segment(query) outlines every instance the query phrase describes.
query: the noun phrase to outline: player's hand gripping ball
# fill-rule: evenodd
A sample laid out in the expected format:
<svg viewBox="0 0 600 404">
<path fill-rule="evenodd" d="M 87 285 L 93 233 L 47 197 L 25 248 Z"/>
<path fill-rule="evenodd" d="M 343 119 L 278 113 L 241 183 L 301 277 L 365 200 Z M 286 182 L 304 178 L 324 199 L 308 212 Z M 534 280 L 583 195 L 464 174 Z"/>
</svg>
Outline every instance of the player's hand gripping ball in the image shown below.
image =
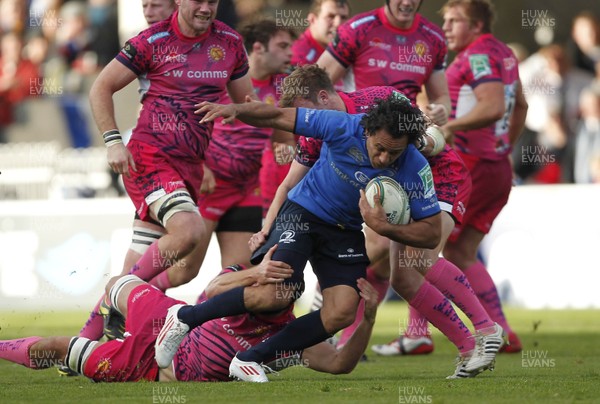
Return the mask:
<svg viewBox="0 0 600 404">
<path fill-rule="evenodd" d="M 379 176 L 370 180 L 365 189 L 365 195 L 370 206 L 374 208 L 374 196 L 379 195 L 380 201 L 386 214 L 388 222 L 394 224 L 400 224 L 404 225 L 409 223 L 410 219 L 410 209 L 408 196 L 402 187 L 392 178 L 384 176 Z"/>
</svg>

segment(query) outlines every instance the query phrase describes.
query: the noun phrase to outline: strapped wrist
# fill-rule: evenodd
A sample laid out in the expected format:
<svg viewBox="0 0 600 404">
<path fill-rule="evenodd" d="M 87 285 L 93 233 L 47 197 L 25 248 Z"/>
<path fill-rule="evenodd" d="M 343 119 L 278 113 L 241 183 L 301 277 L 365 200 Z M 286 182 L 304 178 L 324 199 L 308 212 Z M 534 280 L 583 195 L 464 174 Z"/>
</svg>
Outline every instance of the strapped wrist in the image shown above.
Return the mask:
<svg viewBox="0 0 600 404">
<path fill-rule="evenodd" d="M 109 147 L 116 144 L 123 143 L 123 141 L 120 133 L 118 129 L 113 129 L 107 131 L 103 133 L 103 139 L 106 147 Z"/>
</svg>

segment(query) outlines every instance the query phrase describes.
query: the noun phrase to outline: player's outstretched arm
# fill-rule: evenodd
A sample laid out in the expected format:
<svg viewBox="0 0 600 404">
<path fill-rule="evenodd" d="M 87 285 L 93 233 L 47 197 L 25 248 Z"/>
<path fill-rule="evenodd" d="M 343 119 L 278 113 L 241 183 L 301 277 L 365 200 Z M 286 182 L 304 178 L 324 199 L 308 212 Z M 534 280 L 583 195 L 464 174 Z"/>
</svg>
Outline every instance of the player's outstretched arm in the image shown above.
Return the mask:
<svg viewBox="0 0 600 404">
<path fill-rule="evenodd" d="M 247 96 L 246 103 L 240 104 L 220 104 L 205 102 L 197 105 L 198 109 L 195 114 L 206 114 L 200 121 L 200 123 L 205 123 L 213 121 L 218 118 L 223 118 L 223 123 L 233 123 L 236 118 L 250 125 L 258 127 L 270 127 L 287 131 L 292 132 L 294 128 L 296 116 L 296 108 L 278 108 L 266 103 L 253 101 Z"/>
<path fill-rule="evenodd" d="M 275 261 L 271 260 L 273 254 L 277 247 L 276 243 L 265 255 L 261 263 L 257 266 L 252 267 L 246 270 L 231 272 L 215 277 L 208 285 L 205 290 L 207 298 L 213 297 L 236 287 L 256 285 L 261 285 L 271 283 L 278 283 L 292 276 L 293 271 L 287 263 L 280 261 Z"/>
<path fill-rule="evenodd" d="M 365 307 L 363 319 L 354 333 L 341 350 L 338 351 L 334 346 L 326 342 L 318 344 L 303 351 L 301 363 L 304 363 L 313 370 L 335 374 L 344 374 L 349 373 L 355 368 L 367 346 L 370 339 L 375 321 L 378 304 L 378 293 L 370 283 L 361 277 L 357 282 L 361 297 L 365 302 Z"/>
<path fill-rule="evenodd" d="M 433 249 L 441 242 L 441 213 L 419 220 L 413 221 L 406 225 L 398 225 L 389 223 L 384 210 L 377 195 L 374 196 L 374 207 L 370 206 L 365 195 L 364 190 L 360 190 L 361 197 L 359 203 L 360 212 L 366 225 L 371 228 L 375 232 L 392 240 L 412 247 Z"/>
</svg>

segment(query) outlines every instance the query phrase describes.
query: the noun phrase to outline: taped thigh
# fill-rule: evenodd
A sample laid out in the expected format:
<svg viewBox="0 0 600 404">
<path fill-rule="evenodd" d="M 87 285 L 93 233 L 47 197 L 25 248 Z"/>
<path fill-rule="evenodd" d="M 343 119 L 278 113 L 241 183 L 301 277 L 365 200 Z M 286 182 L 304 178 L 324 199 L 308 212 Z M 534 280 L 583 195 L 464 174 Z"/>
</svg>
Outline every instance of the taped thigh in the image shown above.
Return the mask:
<svg viewBox="0 0 600 404">
<path fill-rule="evenodd" d="M 111 288 L 109 292 L 109 297 L 111 304 L 112 308 L 116 310 L 121 314 L 126 315 L 121 310 L 118 305 L 118 298 L 120 293 L 125 285 L 131 282 L 144 282 L 140 278 L 134 275 L 129 274 L 119 278 Z"/>
<path fill-rule="evenodd" d="M 144 227 L 138 226 L 134 226 L 133 229 L 132 241 L 130 246 L 130 250 L 137 252 L 139 254 L 143 255 L 150 246 L 153 243 L 163 236 L 165 233 Z"/>
<path fill-rule="evenodd" d="M 165 229 L 167 221 L 177 212 L 191 212 L 199 215 L 198 207 L 192 198 L 189 192 L 184 188 L 178 188 L 172 192 L 162 196 L 155 201 L 150 205 L 150 209 L 152 212 L 162 225 Z"/>
<path fill-rule="evenodd" d="M 70 369 L 82 375 L 84 374 L 84 366 L 86 361 L 89 357 L 98 342 L 82 337 L 73 337 L 69 344 L 65 362 Z"/>
</svg>

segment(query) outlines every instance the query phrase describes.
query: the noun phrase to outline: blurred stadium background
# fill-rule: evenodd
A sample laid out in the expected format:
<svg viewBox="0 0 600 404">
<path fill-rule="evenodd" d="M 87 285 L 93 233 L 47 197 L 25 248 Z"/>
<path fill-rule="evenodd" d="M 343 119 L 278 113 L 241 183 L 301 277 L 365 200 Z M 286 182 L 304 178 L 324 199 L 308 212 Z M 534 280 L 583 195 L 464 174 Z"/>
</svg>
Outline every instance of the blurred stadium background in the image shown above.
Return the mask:
<svg viewBox="0 0 600 404">
<path fill-rule="evenodd" d="M 123 41 L 146 27 L 139 0 L 39 1 L 0 0 L 0 28 L 3 46 L 0 61 L 5 62 L 11 46 L 17 46 L 17 74 L 31 74 L 18 95 L 1 91 L 0 141 L 0 310 L 92 307 L 110 274 L 119 274 L 129 241 L 133 207 L 105 162 L 105 150 L 91 118 L 86 94 L 98 71 L 115 55 Z M 480 251 L 506 303 L 527 308 L 600 308 L 600 296 L 595 288 L 600 282 L 596 265 L 600 243 L 600 125 L 595 132 L 595 147 L 576 147 L 582 114 L 578 96 L 588 88 L 597 102 L 600 122 L 600 90 L 593 77 L 600 78 L 600 28 L 586 32 L 593 44 L 584 53 L 572 36 L 573 18 L 585 11 L 600 18 L 600 2 L 585 0 L 510 0 L 496 1 L 497 19 L 493 32 L 503 41 L 514 44 L 522 63 L 522 80 L 528 94 L 530 122 L 522 144 L 516 146 L 513 156 L 520 174 L 510 199 Z M 301 31 L 309 2 L 236 0 L 234 25 L 259 12 L 287 24 L 280 10 L 292 10 L 299 19 L 292 23 Z M 192 301 L 219 269 L 219 251 L 213 242 L 198 279 L 168 294 Z M 138 111 L 137 83 L 133 83 L 115 97 L 117 118 L 121 129 L 133 127 Z M 442 24 L 438 11 L 444 1 L 424 0 L 421 12 L 432 21 Z M 562 126 L 562 143 L 546 133 L 545 124 L 554 119 Z M 384 4 L 383 0 L 375 2 L 350 1 L 353 14 Z M 573 167 L 583 159 L 587 175 L 578 176 Z M 3 63 L 0 85 L 11 80 Z M 6 44 L 16 32 L 23 42 Z"/>
</svg>

